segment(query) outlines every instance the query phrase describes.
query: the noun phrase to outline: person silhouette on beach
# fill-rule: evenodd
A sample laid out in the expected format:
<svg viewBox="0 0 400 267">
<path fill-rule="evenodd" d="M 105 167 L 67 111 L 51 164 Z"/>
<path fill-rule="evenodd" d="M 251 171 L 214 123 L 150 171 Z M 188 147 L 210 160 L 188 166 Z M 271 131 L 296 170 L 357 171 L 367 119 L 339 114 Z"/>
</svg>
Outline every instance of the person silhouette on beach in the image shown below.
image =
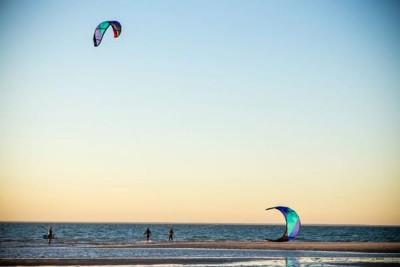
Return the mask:
<svg viewBox="0 0 400 267">
<path fill-rule="evenodd" d="M 48 230 L 48 236 L 47 234 L 48 243 L 50 244 L 53 237 L 53 234 L 52 227 L 49 227 Z"/>
<path fill-rule="evenodd" d="M 148 226 L 146 230 L 144 233 L 145 237 L 146 235 L 146 240 L 149 241 L 151 233 L 150 229 L 149 228 Z"/>
<path fill-rule="evenodd" d="M 169 241 L 173 241 L 173 236 L 174 232 L 172 228 L 171 228 L 168 233 L 169 239 Z"/>
</svg>

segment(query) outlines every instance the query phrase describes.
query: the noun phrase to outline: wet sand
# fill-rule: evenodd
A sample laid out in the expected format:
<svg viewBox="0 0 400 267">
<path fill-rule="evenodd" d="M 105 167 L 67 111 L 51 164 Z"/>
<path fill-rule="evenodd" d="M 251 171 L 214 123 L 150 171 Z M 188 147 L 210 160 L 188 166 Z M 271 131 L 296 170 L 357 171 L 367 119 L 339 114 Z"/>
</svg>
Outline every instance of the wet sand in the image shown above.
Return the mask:
<svg viewBox="0 0 400 267">
<path fill-rule="evenodd" d="M 100 245 L 95 247 L 110 248 L 196 248 L 219 249 L 254 249 L 277 250 L 293 250 L 316 251 L 327 251 L 350 252 L 381 253 L 400 253 L 400 242 L 277 242 L 259 241 L 260 242 L 251 241 L 241 242 L 225 241 L 219 242 L 182 242 L 160 243 L 128 244 L 130 245 Z"/>
<path fill-rule="evenodd" d="M 240 242 L 224 241 L 222 242 L 182 242 L 160 243 L 152 243 L 121 245 L 98 245 L 92 247 L 103 248 L 186 248 L 229 249 L 250 249 L 273 250 L 290 250 L 313 251 L 359 252 L 360 253 L 393 253 L 393 258 L 399 258 L 399 263 L 392 264 L 378 263 L 364 263 L 361 265 L 370 266 L 400 266 L 400 242 L 383 242 L 379 243 L 373 242 L 369 243 L 365 242 L 285 242 L 281 243 L 264 241 L 262 242 Z M 255 259 L 225 258 L 171 258 L 167 259 L 149 258 L 115 259 L 45 259 L 0 259 L 0 266 L 54 266 L 111 265 L 144 265 L 167 264 L 226 264 L 234 262 L 247 261 L 251 261 Z M 346 265 L 353 266 L 358 266 L 356 261 Z"/>
<path fill-rule="evenodd" d="M 227 263 L 238 262 L 238 260 L 238 259 L 234 259 L 212 258 L 211 259 L 203 258 L 167 259 L 143 258 L 135 258 L 131 259 L 0 259 L 0 266 L 88 266 L 93 265 L 97 266 L 106 265 L 144 265 L 177 264 L 223 264 Z M 241 260 L 239 259 L 239 261 L 246 261 L 245 259 Z"/>
</svg>

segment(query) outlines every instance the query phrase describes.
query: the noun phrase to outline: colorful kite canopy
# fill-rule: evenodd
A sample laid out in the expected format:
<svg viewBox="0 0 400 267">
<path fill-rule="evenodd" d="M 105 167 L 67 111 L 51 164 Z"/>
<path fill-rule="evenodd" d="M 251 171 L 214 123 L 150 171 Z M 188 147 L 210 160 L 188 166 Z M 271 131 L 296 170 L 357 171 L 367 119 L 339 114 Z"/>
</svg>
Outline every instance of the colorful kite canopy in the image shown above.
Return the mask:
<svg viewBox="0 0 400 267">
<path fill-rule="evenodd" d="M 276 241 L 280 242 L 284 241 L 288 241 L 292 239 L 296 236 L 299 231 L 301 226 L 300 219 L 296 212 L 293 210 L 287 207 L 281 206 L 275 206 L 277 207 L 272 207 L 265 210 L 277 209 L 281 211 L 285 218 L 286 222 L 286 230 L 284 234 L 281 238 L 274 240 L 269 240 L 272 241 Z"/>
<path fill-rule="evenodd" d="M 106 31 L 109 27 L 110 26 L 112 26 L 114 34 L 114 38 L 116 38 L 120 35 L 121 31 L 121 24 L 117 21 L 105 21 L 101 23 L 96 27 L 93 38 L 94 45 L 95 47 L 99 46 L 103 38 L 103 36 Z"/>
</svg>

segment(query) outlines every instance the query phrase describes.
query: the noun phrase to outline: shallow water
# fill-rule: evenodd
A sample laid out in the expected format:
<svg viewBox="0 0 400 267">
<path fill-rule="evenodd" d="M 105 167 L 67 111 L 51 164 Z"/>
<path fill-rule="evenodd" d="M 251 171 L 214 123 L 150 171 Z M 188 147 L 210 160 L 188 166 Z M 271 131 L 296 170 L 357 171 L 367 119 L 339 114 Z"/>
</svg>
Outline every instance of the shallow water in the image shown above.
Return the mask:
<svg viewBox="0 0 400 267">
<path fill-rule="evenodd" d="M 369 266 L 400 266 L 400 261 L 396 258 L 383 258 L 381 259 L 364 257 L 366 258 L 309 258 L 311 257 L 293 258 L 288 257 L 284 258 L 274 258 L 257 260 L 251 261 L 230 263 L 216 264 L 175 264 L 143 265 L 134 265 L 140 267 L 187 267 L 191 266 L 196 267 L 218 267 L 222 266 L 227 267 L 257 267 L 261 266 L 282 267 L 313 267 L 324 266 L 328 267 L 333 266 L 363 266 L 367 264 Z"/>
<path fill-rule="evenodd" d="M 306 251 L 263 250 L 247 249 L 238 250 L 226 249 L 153 248 L 106 248 L 92 247 L 97 245 L 134 244 L 145 242 L 143 233 L 147 226 L 152 230 L 152 242 L 157 243 L 166 242 L 168 230 L 172 227 L 175 233 L 175 242 L 190 241 L 259 241 L 268 238 L 278 238 L 283 234 L 285 227 L 281 225 L 222 225 L 200 224 L 93 224 L 67 223 L 0 223 L 0 258 L 20 259 L 25 258 L 48 259 L 61 258 L 91 259 L 105 258 L 114 259 L 151 258 L 164 259 L 169 258 L 198 259 L 221 258 L 232 259 L 239 262 L 244 258 L 245 262 L 225 264 L 223 266 L 332 266 L 352 264 L 358 262 L 400 264 L 400 254 L 328 252 Z M 356 226 L 303 226 L 298 236 L 292 241 L 339 242 L 400 242 L 400 227 Z M 43 238 L 49 226 L 53 227 L 55 238 L 50 245 Z M 206 265 L 156 265 L 160 267 L 169 266 L 222 266 L 218 264 Z"/>
<path fill-rule="evenodd" d="M 133 244 L 143 242 L 144 240 L 143 232 L 148 225 L 152 232 L 151 240 L 154 242 L 164 242 L 167 238 L 167 233 L 170 228 L 173 228 L 175 233 L 175 240 L 180 241 L 258 241 L 266 239 L 275 239 L 281 237 L 285 230 L 285 225 L 227 225 L 219 224 L 215 225 L 209 224 L 125 224 L 67 223 L 0 223 L 0 243 L 8 247 L 11 246 L 43 246 L 43 235 L 47 234 L 47 227 L 52 226 L 56 238 L 53 245 L 68 246 L 77 246 L 99 244 Z M 303 225 L 298 235 L 293 241 L 340 242 L 400 242 L 400 227 L 362 226 L 313 226 Z"/>
<path fill-rule="evenodd" d="M 90 258 L 94 259 L 103 258 L 112 259 L 143 258 L 160 259 L 177 258 L 181 259 L 194 258 L 216 258 L 239 259 L 256 259 L 275 258 L 279 257 L 284 258 L 290 257 L 294 258 L 307 257 L 319 258 L 324 257 L 333 257 L 338 258 L 342 257 L 353 258 L 359 258 L 372 257 L 377 258 L 398 257 L 400 261 L 400 254 L 386 253 L 364 253 L 309 251 L 288 250 L 279 250 L 235 249 L 215 249 L 181 248 L 82 248 L 60 247 L 53 247 L 41 248 L 37 247 L 35 248 L 4 248 L 1 253 L 0 258 L 31 258 L 66 259 L 70 258 L 81 259 L 86 259 Z"/>
</svg>

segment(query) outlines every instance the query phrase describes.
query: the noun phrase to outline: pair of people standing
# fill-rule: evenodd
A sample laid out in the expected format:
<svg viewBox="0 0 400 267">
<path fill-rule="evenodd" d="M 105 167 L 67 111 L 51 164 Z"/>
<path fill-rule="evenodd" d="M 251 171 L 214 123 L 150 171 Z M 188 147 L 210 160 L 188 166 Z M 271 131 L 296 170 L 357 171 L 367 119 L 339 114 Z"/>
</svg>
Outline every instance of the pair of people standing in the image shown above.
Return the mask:
<svg viewBox="0 0 400 267">
<path fill-rule="evenodd" d="M 150 230 L 148 226 L 144 233 L 145 237 L 146 235 L 146 240 L 149 241 L 151 235 L 151 231 Z M 174 232 L 172 228 L 168 231 L 168 239 L 169 241 L 173 241 L 173 238 Z"/>
</svg>

